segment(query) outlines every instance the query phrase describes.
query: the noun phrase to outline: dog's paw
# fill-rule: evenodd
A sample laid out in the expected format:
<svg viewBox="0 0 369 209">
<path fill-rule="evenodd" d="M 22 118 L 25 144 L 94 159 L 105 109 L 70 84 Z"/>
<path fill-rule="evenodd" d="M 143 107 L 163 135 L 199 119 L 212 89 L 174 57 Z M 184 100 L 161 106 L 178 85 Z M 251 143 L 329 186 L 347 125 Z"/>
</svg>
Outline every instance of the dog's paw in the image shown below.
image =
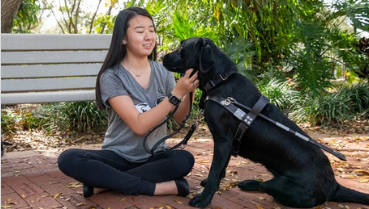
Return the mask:
<svg viewBox="0 0 369 209">
<path fill-rule="evenodd" d="M 210 204 L 210 200 L 206 200 L 209 198 L 204 198 L 202 194 L 198 195 L 191 199 L 188 204 L 189 205 L 193 207 L 204 208 L 208 205 Z"/>
<path fill-rule="evenodd" d="M 238 187 L 243 190 L 246 191 L 260 191 L 260 185 L 262 182 L 254 180 L 245 180 L 243 181 L 238 183 Z"/>
</svg>

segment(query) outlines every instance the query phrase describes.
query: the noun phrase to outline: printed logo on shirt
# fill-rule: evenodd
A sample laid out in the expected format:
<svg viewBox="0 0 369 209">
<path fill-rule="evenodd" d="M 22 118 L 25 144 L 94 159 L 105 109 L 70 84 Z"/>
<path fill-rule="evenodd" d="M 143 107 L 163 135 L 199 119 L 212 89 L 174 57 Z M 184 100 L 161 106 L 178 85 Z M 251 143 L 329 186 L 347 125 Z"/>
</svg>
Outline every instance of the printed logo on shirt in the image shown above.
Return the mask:
<svg viewBox="0 0 369 209">
<path fill-rule="evenodd" d="M 156 106 L 165 99 L 165 96 L 161 96 L 157 98 L 155 102 L 155 106 Z"/>
<path fill-rule="evenodd" d="M 141 113 L 143 113 L 151 109 L 149 105 L 146 103 L 140 103 L 136 105 L 135 104 L 136 109 Z"/>
</svg>

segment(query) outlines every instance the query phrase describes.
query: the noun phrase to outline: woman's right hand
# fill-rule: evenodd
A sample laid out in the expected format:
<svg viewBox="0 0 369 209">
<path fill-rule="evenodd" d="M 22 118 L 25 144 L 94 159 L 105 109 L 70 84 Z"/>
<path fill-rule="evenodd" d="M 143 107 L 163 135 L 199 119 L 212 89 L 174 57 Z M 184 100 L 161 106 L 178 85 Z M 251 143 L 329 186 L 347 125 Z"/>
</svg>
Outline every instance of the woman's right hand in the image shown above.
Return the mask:
<svg viewBox="0 0 369 209">
<path fill-rule="evenodd" d="M 190 76 L 194 69 L 191 68 L 186 71 L 184 76 L 181 77 L 178 81 L 175 87 L 172 91 L 171 93 L 181 99 L 186 95 L 191 92 L 198 88 L 199 84 L 198 76 L 198 72 L 195 72 L 190 78 Z"/>
</svg>

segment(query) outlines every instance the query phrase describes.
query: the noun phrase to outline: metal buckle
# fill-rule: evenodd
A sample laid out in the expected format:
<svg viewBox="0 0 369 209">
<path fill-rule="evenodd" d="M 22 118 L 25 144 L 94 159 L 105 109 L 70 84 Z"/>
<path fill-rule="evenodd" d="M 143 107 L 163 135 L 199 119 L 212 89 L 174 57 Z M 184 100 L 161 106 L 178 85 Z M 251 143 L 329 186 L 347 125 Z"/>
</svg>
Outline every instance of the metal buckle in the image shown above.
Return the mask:
<svg viewBox="0 0 369 209">
<path fill-rule="evenodd" d="M 227 97 L 227 101 L 228 100 L 232 103 L 236 103 L 236 100 L 232 97 Z"/>
<path fill-rule="evenodd" d="M 220 77 L 223 81 L 227 79 L 228 77 L 228 76 L 221 74 L 219 75 Z"/>
<path fill-rule="evenodd" d="M 228 98 L 226 99 L 221 101 L 221 104 L 224 106 L 228 106 L 232 103 L 231 102 Z"/>
<path fill-rule="evenodd" d="M 221 104 L 225 106 L 229 106 L 230 104 L 235 103 L 236 100 L 235 99 L 231 97 L 227 97 L 226 99 L 221 101 Z"/>
</svg>

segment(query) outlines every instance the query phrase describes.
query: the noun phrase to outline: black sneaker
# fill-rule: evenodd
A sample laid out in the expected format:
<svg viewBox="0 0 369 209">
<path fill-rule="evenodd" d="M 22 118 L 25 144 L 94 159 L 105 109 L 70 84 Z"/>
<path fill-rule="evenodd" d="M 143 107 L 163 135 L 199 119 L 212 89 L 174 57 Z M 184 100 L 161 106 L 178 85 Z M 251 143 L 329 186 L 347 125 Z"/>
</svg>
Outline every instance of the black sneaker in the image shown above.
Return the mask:
<svg viewBox="0 0 369 209">
<path fill-rule="evenodd" d="M 177 187 L 178 193 L 179 196 L 186 197 L 189 193 L 189 187 L 188 182 L 183 178 L 179 178 L 181 179 L 176 179 L 175 182 Z"/>
<path fill-rule="evenodd" d="M 94 188 L 86 185 L 84 183 L 83 186 L 83 197 L 87 198 L 92 196 L 93 194 L 94 196 Z"/>
</svg>

